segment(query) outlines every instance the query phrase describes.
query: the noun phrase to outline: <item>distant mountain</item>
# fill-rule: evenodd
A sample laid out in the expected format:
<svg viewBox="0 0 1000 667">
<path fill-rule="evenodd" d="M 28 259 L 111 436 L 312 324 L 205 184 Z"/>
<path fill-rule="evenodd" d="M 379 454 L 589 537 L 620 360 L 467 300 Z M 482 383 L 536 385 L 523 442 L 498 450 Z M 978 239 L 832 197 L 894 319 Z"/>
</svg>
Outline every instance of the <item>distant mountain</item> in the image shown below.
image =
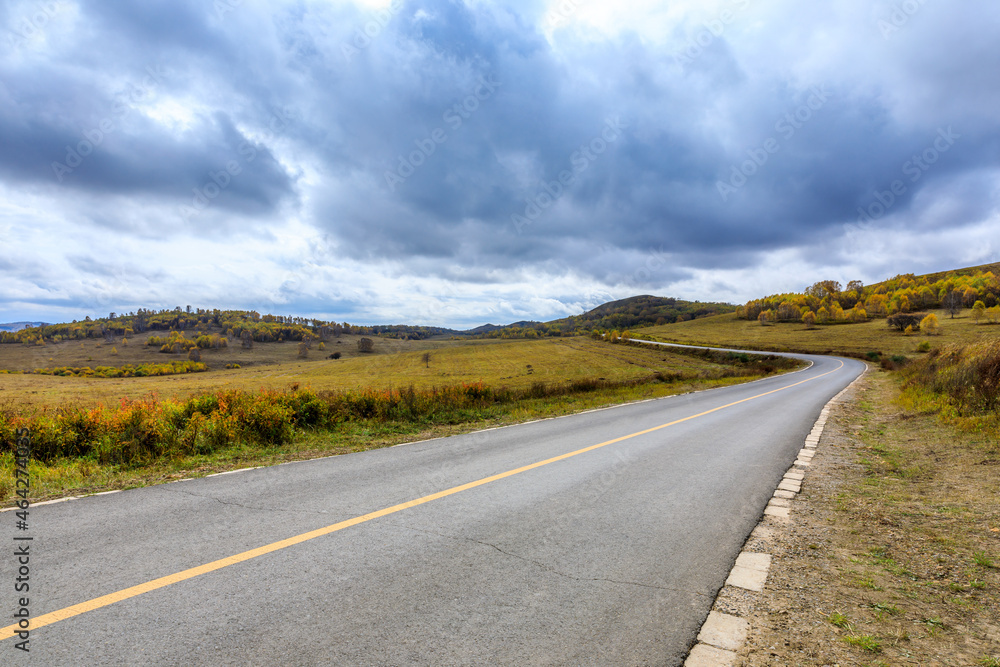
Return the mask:
<svg viewBox="0 0 1000 667">
<path fill-rule="evenodd" d="M 14 322 L 0 325 L 0 343 L 18 343 L 37 335 L 49 340 L 55 339 L 102 338 L 106 335 L 123 336 L 152 331 L 221 330 L 236 338 L 248 335 L 258 342 L 295 341 L 330 334 L 374 335 L 411 340 L 438 340 L 456 337 L 505 338 L 556 336 L 586 333 L 595 329 L 622 330 L 692 319 L 736 310 L 732 304 L 693 302 L 672 298 L 643 295 L 606 303 L 582 314 L 546 322 L 520 321 L 505 325 L 486 324 L 463 332 L 448 328 L 406 325 L 361 326 L 293 316 L 262 315 L 255 311 L 207 309 L 139 310 L 135 312 L 79 322 L 52 324 L 41 322 Z M 41 327 L 38 332 L 19 333 L 30 327 Z"/>
<path fill-rule="evenodd" d="M 660 324 L 667 324 L 682 320 L 686 320 L 735 311 L 736 306 L 728 303 L 704 302 L 692 302 L 674 298 L 640 295 L 603 304 L 581 315 L 564 318 L 548 323 L 562 328 L 607 329 L 623 329 Z"/>
<path fill-rule="evenodd" d="M 41 322 L 15 322 L 11 323 L 4 323 L 0 324 L 0 331 L 15 332 L 27 328 L 42 326 L 47 326 L 49 323 Z"/>
<path fill-rule="evenodd" d="M 535 321 L 521 321 L 506 325 L 498 325 L 488 324 L 461 332 L 461 333 L 469 335 L 475 335 L 488 333 L 496 330 L 514 327 L 525 328 L 533 327 L 543 323 Z"/>
<path fill-rule="evenodd" d="M 642 295 L 606 303 L 580 315 L 572 316 L 547 322 L 519 322 L 504 326 L 486 325 L 464 333 L 485 338 L 556 336 L 577 332 L 584 332 L 596 329 L 623 330 L 653 325 L 665 324 L 735 311 L 736 306 L 725 303 L 715 303 L 691 302 L 673 298 Z"/>
</svg>

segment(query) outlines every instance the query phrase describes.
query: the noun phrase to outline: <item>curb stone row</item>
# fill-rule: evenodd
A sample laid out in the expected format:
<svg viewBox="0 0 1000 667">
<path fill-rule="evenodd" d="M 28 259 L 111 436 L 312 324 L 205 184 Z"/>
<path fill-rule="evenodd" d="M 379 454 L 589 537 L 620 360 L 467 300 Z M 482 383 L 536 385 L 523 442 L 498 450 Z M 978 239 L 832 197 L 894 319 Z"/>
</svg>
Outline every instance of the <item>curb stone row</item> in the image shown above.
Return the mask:
<svg viewBox="0 0 1000 667">
<path fill-rule="evenodd" d="M 684 667 L 735 667 L 738 657 L 737 652 L 746 641 L 750 628 L 749 622 L 739 616 L 721 611 L 719 601 L 725 591 L 735 589 L 757 593 L 763 592 L 771 562 L 770 554 L 750 552 L 745 550 L 739 554 L 729 575 L 697 637 L 697 641 L 684 663 Z M 865 371 L 849 385 L 830 400 L 823 408 L 795 461 L 785 474 L 764 510 L 764 517 L 751 535 L 751 539 L 757 534 L 771 532 L 764 524 L 769 517 L 780 525 L 789 523 L 792 501 L 801 490 L 803 480 L 815 454 L 832 407 L 840 402 L 841 397 L 859 381 L 868 371 L 867 365 Z"/>
</svg>

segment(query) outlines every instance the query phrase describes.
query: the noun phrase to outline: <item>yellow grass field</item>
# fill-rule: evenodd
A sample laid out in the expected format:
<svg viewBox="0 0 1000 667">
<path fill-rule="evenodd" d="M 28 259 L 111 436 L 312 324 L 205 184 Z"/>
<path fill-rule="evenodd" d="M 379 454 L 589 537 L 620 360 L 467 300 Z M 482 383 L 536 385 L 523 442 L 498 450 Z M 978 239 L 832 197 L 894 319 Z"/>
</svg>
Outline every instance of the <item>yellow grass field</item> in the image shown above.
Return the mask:
<svg viewBox="0 0 1000 667">
<path fill-rule="evenodd" d="M 784 349 L 822 353 L 866 353 L 870 351 L 880 352 L 886 355 L 915 355 L 919 344 L 926 341 L 934 348 L 952 344 L 968 344 L 983 340 L 1000 338 L 1000 326 L 975 323 L 966 309 L 952 320 L 945 311 L 933 311 L 939 319 L 940 327 L 938 335 L 926 335 L 920 332 L 908 336 L 887 327 L 886 319 L 877 319 L 862 323 L 819 326 L 809 331 L 803 323 L 783 323 L 763 326 L 756 321 L 738 320 L 734 314 L 726 314 L 667 325 L 638 329 L 632 332 L 633 338 L 649 337 L 659 341 L 772 350 Z"/>
<path fill-rule="evenodd" d="M 161 398 L 184 397 L 200 392 L 222 388 L 252 390 L 260 388 L 284 389 L 295 383 L 318 390 L 403 387 L 425 388 L 480 381 L 493 386 L 524 387 L 536 382 L 555 384 L 585 378 L 624 380 L 647 377 L 658 371 L 689 372 L 721 368 L 702 359 L 655 350 L 614 345 L 582 337 L 529 340 L 429 342 L 375 341 L 380 353 L 365 355 L 357 353 L 354 341 L 345 338 L 343 345 L 327 344 L 327 352 L 336 348 L 352 349 L 351 356 L 336 360 L 321 358 L 327 354 L 314 349 L 306 360 L 297 360 L 295 343 L 258 344 L 252 352 L 235 349 L 203 352 L 203 358 L 213 370 L 201 373 L 156 377 L 118 378 L 86 378 L 23 374 L 0 374 L 0 403 L 35 406 L 112 403 L 123 397 L 139 397 L 155 391 Z M 70 361 L 58 361 L 76 353 L 80 343 L 66 342 L 44 346 L 47 365 L 69 365 Z M 139 361 L 166 361 L 185 357 L 152 352 L 145 348 Z M 242 358 L 255 364 L 232 370 L 219 369 L 229 357 Z M 3 355 L 10 359 L 10 349 L 23 355 L 23 346 L 0 346 L 0 367 L 9 368 Z M 101 365 L 119 365 L 138 361 L 114 360 L 102 356 Z M 429 362 L 422 361 L 425 353 L 431 354 Z M 94 340 L 84 344 L 93 348 Z"/>
</svg>

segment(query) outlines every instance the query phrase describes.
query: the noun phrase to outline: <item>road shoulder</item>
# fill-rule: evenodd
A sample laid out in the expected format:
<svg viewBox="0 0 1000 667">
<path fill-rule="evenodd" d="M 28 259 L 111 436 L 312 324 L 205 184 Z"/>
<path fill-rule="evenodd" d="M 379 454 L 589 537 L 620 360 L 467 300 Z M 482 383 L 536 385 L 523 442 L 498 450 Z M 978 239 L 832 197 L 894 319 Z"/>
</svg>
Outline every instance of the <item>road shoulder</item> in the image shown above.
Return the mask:
<svg viewBox="0 0 1000 667">
<path fill-rule="evenodd" d="M 940 423 L 936 415 L 909 413 L 893 405 L 897 384 L 891 375 L 873 370 L 852 386 L 832 408 L 814 457 L 806 469 L 801 492 L 787 502 L 789 513 L 767 513 L 743 550 L 772 556 L 763 591 L 724 586 L 714 606 L 715 612 L 745 620 L 745 641 L 731 650 L 729 664 L 756 665 L 1000 665 L 1000 569 L 1000 511 L 996 445 Z"/>
</svg>

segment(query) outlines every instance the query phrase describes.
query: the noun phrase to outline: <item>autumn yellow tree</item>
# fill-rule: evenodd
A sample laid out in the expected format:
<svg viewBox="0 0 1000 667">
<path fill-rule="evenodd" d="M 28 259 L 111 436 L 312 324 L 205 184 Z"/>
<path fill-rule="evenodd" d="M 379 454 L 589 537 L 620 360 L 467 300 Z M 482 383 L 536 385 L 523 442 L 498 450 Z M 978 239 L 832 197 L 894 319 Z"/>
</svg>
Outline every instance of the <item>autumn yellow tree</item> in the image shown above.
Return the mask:
<svg viewBox="0 0 1000 667">
<path fill-rule="evenodd" d="M 983 319 L 986 313 L 986 306 L 982 300 L 977 300 L 974 304 L 972 308 L 972 316 L 977 324 Z"/>
<path fill-rule="evenodd" d="M 886 306 L 888 298 L 883 294 L 873 294 L 865 303 L 865 308 L 868 314 L 872 317 L 884 317 L 887 313 Z"/>
<path fill-rule="evenodd" d="M 799 307 L 789 301 L 784 301 L 779 305 L 777 313 L 779 320 L 793 320 L 801 318 L 801 311 Z"/>
<path fill-rule="evenodd" d="M 811 329 L 815 328 L 816 320 L 816 315 L 811 310 L 807 310 L 802 316 L 802 320 L 805 325 L 807 329 Z"/>
<path fill-rule="evenodd" d="M 917 290 L 916 295 L 917 299 L 916 300 L 920 308 L 926 308 L 934 305 L 937 300 L 932 290 L 927 285 L 923 285 Z"/>
<path fill-rule="evenodd" d="M 920 327 L 923 332 L 928 335 L 934 335 L 939 333 L 939 322 L 937 317 L 933 312 L 921 320 Z"/>
</svg>

